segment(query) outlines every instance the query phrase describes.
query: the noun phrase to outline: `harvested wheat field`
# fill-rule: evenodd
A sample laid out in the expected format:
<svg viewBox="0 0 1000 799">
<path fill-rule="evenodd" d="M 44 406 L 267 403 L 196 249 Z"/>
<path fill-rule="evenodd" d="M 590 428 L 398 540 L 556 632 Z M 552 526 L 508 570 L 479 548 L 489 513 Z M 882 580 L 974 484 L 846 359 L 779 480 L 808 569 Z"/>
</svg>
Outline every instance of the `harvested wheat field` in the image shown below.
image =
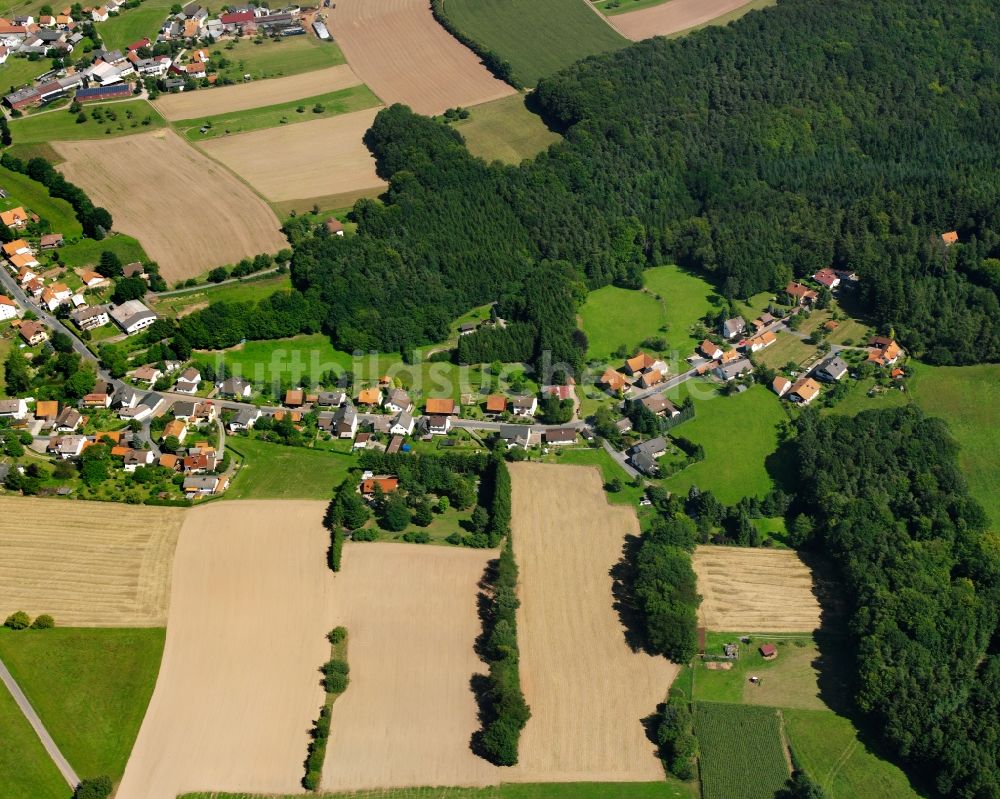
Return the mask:
<svg viewBox="0 0 1000 799">
<path fill-rule="evenodd" d="M 344 64 L 301 74 L 197 91 L 161 95 L 153 104 L 167 120 L 174 121 L 227 113 L 278 104 L 323 94 L 357 85 L 361 82 L 349 65 Z"/>
<path fill-rule="evenodd" d="M 813 592 L 813 578 L 811 572 L 794 551 L 711 546 L 698 546 L 693 558 L 693 564 L 698 580 L 698 591 L 704 596 L 699 612 L 701 624 L 713 631 L 764 632 L 811 632 L 820 626 L 820 606 Z"/>
<path fill-rule="evenodd" d="M 119 788 L 116 799 L 173 799 L 180 793 L 202 789 L 271 793 L 299 792 L 310 726 L 324 700 L 318 669 L 329 657 L 330 595 L 333 579 L 325 564 L 328 534 L 321 525 L 326 502 L 245 501 L 210 504 L 187 512 L 176 552 L 166 643 L 157 684 Z"/>
<path fill-rule="evenodd" d="M 640 41 L 654 36 L 678 33 L 707 23 L 717 18 L 735 11 L 748 4 L 752 0 L 670 0 L 658 5 L 630 12 L 608 16 L 608 20 L 615 29 L 624 36 L 633 41 Z"/>
<path fill-rule="evenodd" d="M 32 615 L 50 613 L 60 626 L 162 626 L 166 620 L 170 589 L 171 566 L 184 511 L 170 508 L 148 508 L 118 504 L 0 496 L 0 618 L 20 609 Z"/>
<path fill-rule="evenodd" d="M 374 158 L 361 140 L 380 108 L 372 108 L 313 121 L 230 136 L 200 143 L 200 147 L 245 179 L 270 200 L 281 201 L 355 192 L 365 194 L 386 184 L 376 175 Z"/>
<path fill-rule="evenodd" d="M 232 263 L 264 252 L 273 253 L 288 245 L 279 229 L 280 224 L 268 205 L 234 176 L 167 130 L 116 139 L 113 146 L 99 140 L 51 143 L 64 162 L 57 166 L 67 179 L 81 186 L 97 204 L 105 207 L 112 213 L 115 229 L 138 238 L 149 256 L 160 265 L 161 274 L 168 283 L 196 276 L 213 267 Z"/>
<path fill-rule="evenodd" d="M 641 723 L 662 702 L 679 668 L 665 659 L 632 651 L 625 641 L 625 632 L 614 606 L 610 570 L 620 561 L 626 536 L 640 534 L 634 510 L 607 504 L 598 470 L 588 467 L 519 463 L 510 465 L 513 484 L 513 544 L 520 571 L 519 637 L 523 688 L 532 713 L 520 742 L 520 762 L 505 779 L 521 781 L 642 781 L 663 779 L 663 769 Z"/>
<path fill-rule="evenodd" d="M 472 754 L 468 743 L 478 727 L 476 702 L 469 683 L 473 675 L 487 670 L 472 648 L 481 628 L 477 610 L 478 585 L 489 559 L 498 555 L 493 551 L 391 544 L 346 544 L 342 570 L 335 579 L 334 602 L 336 622 L 349 630 L 348 657 L 351 669 L 350 686 L 333 706 L 331 733 L 323 775 L 323 789 L 336 791 L 421 785 L 488 785 L 498 783 L 500 770 Z"/>
<path fill-rule="evenodd" d="M 428 0 L 339 0 L 328 15 L 327 26 L 359 77 L 386 103 L 404 103 L 420 114 L 438 114 L 451 107 L 473 105 L 514 93 L 514 89 L 496 78 L 481 64 L 477 56 L 448 33 L 433 19 Z"/>
</svg>

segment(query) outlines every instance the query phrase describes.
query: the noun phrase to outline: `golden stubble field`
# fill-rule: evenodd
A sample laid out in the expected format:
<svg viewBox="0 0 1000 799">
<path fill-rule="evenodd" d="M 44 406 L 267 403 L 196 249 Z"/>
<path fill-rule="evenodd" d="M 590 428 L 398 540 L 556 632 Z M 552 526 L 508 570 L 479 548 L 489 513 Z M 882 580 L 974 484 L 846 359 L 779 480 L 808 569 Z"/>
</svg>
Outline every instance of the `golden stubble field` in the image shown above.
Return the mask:
<svg viewBox="0 0 1000 799">
<path fill-rule="evenodd" d="M 765 632 L 811 632 L 820 626 L 820 607 L 813 590 L 814 581 L 810 570 L 794 551 L 711 546 L 698 546 L 693 557 L 693 564 L 698 580 L 698 590 L 703 599 L 699 612 L 700 623 L 712 631 Z"/>
<path fill-rule="evenodd" d="M 478 57 L 449 34 L 434 20 L 427 0 L 339 0 L 328 16 L 327 25 L 347 59 L 361 79 L 386 103 L 404 103 L 420 114 L 438 114 L 451 107 L 473 105 L 513 94 L 515 89 L 496 78 L 480 63 Z"/>
<path fill-rule="evenodd" d="M 311 724 L 324 700 L 318 668 L 331 656 L 325 634 L 331 627 L 331 591 L 334 577 L 327 568 L 325 555 L 330 537 L 321 524 L 326 502 L 220 502 L 187 511 L 176 553 L 166 643 L 157 684 L 124 775 L 116 799 L 174 799 L 180 793 L 196 790 L 298 793 Z"/>
<path fill-rule="evenodd" d="M 60 626 L 162 626 L 166 620 L 170 589 L 171 567 L 184 511 L 172 508 L 150 508 L 118 504 L 0 496 L 0 618 L 21 609 L 33 616 L 43 613 L 51 614 Z"/>
<path fill-rule="evenodd" d="M 717 18 L 735 11 L 748 4 L 749 0 L 671 0 L 655 6 L 607 17 L 608 22 L 625 37 L 633 41 L 639 41 L 656 36 L 678 33 L 709 22 Z"/>
<path fill-rule="evenodd" d="M 170 283 L 198 275 L 215 266 L 235 263 L 263 252 L 274 253 L 287 246 L 277 218 L 268 205 L 242 182 L 170 131 L 158 131 L 120 138 L 111 143 L 97 140 L 53 142 L 52 146 L 64 160 L 58 167 L 65 177 L 85 190 L 96 204 L 107 208 L 113 216 L 115 229 L 139 239 L 151 259 L 159 263 L 162 276 Z"/>
<path fill-rule="evenodd" d="M 588 467 L 519 463 L 510 465 L 513 487 L 513 542 L 520 573 L 519 637 L 523 688 L 532 713 L 521 739 L 520 762 L 505 779 L 521 781 L 642 781 L 663 779 L 663 769 L 641 723 L 663 700 L 679 668 L 665 659 L 630 650 L 614 604 L 611 569 L 620 561 L 626 536 L 640 534 L 634 510 L 607 504 L 598 470 Z"/>
</svg>

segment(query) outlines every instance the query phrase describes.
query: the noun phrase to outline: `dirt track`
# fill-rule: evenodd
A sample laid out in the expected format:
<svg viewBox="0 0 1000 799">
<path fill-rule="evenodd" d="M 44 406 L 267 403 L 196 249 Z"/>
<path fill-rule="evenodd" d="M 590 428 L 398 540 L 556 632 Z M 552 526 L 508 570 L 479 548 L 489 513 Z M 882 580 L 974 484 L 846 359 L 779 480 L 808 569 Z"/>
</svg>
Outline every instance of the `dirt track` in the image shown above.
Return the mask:
<svg viewBox="0 0 1000 799">
<path fill-rule="evenodd" d="M 116 799 L 174 799 L 180 793 L 202 789 L 271 793 L 299 792 L 310 726 L 324 700 L 318 667 L 330 656 L 325 634 L 330 628 L 330 591 L 333 579 L 324 559 L 329 537 L 321 524 L 326 502 L 221 502 L 188 511 L 177 548 L 167 638 L 158 681 Z"/>
<path fill-rule="evenodd" d="M 266 203 L 228 172 L 185 143 L 172 132 L 158 131 L 120 138 L 111 143 L 99 140 L 51 143 L 65 161 L 57 167 L 69 180 L 84 188 L 96 204 L 106 207 L 114 217 L 114 228 L 138 239 L 151 259 L 160 265 L 161 274 L 168 283 L 199 275 L 212 267 L 232 263 L 265 252 L 274 253 L 288 244 L 279 230 L 280 223 Z"/>
<path fill-rule="evenodd" d="M 512 94 L 513 88 L 493 77 L 479 61 L 478 57 L 444 30 L 433 18 L 428 0 L 339 0 L 327 19 L 328 27 L 358 76 L 387 104 L 401 102 L 422 114 L 438 114 L 451 107 L 473 105 Z"/>
<path fill-rule="evenodd" d="M 670 0 L 659 5 L 607 17 L 612 26 L 628 39 L 638 41 L 660 35 L 671 35 L 704 24 L 747 5 L 750 0 Z"/>
<path fill-rule="evenodd" d="M 189 119 L 273 105 L 319 95 L 357 85 L 361 82 L 349 65 L 345 64 L 302 74 L 204 90 L 161 95 L 153 104 L 165 118 L 172 121 Z"/>
<path fill-rule="evenodd" d="M 60 626 L 160 626 L 165 623 L 170 591 L 171 564 L 184 512 L 180 509 L 152 508 L 96 502 L 67 502 L 40 498 L 0 497 L 0 619 L 17 610 L 25 610 L 29 615 L 52 614 Z"/>
<path fill-rule="evenodd" d="M 811 632 L 819 627 L 820 607 L 812 591 L 813 583 L 811 572 L 794 551 L 710 546 L 698 546 L 692 562 L 698 578 L 698 591 L 704 597 L 699 611 L 700 622 L 710 630 L 730 632 Z"/>
<path fill-rule="evenodd" d="M 270 200 L 283 201 L 365 190 L 386 185 L 375 173 L 375 161 L 361 139 L 380 109 L 373 108 L 318 120 L 215 139 L 199 144 L 201 148 L 245 179 Z"/>
<path fill-rule="evenodd" d="M 338 622 L 348 627 L 351 684 L 334 706 L 322 788 L 340 791 L 365 788 L 422 785 L 491 785 L 499 781 L 500 770 L 471 754 L 469 738 L 478 727 L 476 704 L 469 685 L 473 674 L 487 669 L 474 653 L 473 644 L 481 629 L 477 613 L 477 585 L 488 562 L 497 552 L 395 544 L 359 544 L 345 546 L 343 571 L 336 578 L 334 605 Z"/>
<path fill-rule="evenodd" d="M 641 781 L 662 779 L 663 770 L 641 723 L 663 699 L 678 669 L 667 660 L 633 652 L 626 644 L 623 628 L 615 609 L 610 571 L 621 558 L 625 537 L 640 532 L 634 511 L 607 504 L 598 470 L 587 467 L 518 463 L 510 466 L 513 483 L 513 530 L 515 554 L 520 568 L 519 634 L 522 683 L 532 714 L 520 741 L 520 764 L 503 777 L 509 781 Z"/>
</svg>

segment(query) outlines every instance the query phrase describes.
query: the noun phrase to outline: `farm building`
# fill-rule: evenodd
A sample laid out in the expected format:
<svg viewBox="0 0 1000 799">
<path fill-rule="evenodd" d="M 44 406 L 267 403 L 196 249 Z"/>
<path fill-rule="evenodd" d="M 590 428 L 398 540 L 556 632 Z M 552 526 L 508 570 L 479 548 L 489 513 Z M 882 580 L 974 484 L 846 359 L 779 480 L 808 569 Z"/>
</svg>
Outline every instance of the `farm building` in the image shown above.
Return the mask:
<svg viewBox="0 0 1000 799">
<path fill-rule="evenodd" d="M 312 23 L 312 26 L 318 38 L 325 41 L 330 39 L 330 35 L 324 23 L 317 20 Z"/>
<path fill-rule="evenodd" d="M 776 646 L 772 644 L 765 644 L 760 646 L 759 651 L 764 658 L 770 660 L 776 658 L 778 653 Z"/>
<path fill-rule="evenodd" d="M 100 101 L 117 98 L 128 97 L 131 93 L 130 85 L 123 83 L 116 84 L 92 87 L 79 89 L 76 93 L 75 100 L 81 103 Z"/>
</svg>

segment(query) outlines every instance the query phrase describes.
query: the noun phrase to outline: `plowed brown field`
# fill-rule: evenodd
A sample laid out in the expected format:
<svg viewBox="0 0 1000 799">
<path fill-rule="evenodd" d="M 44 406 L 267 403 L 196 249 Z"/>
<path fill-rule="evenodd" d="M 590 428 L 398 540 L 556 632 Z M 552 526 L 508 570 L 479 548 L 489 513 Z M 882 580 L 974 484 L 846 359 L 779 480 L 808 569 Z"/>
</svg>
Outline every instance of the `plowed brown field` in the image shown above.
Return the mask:
<svg viewBox="0 0 1000 799">
<path fill-rule="evenodd" d="M 365 84 L 387 103 L 403 102 L 421 114 L 438 114 L 451 107 L 473 105 L 512 94 L 513 88 L 492 76 L 475 55 L 444 30 L 433 18 L 428 0 L 338 0 L 326 23 L 350 64 Z"/>
<path fill-rule="evenodd" d="M 97 205 L 106 207 L 113 216 L 115 229 L 137 238 L 153 261 L 158 262 L 162 276 L 170 283 L 198 275 L 213 267 L 234 262 L 265 252 L 273 253 L 287 246 L 276 217 L 267 204 L 227 171 L 184 142 L 172 132 L 159 131 L 120 138 L 112 142 L 97 141 L 51 142 L 64 162 L 57 167 L 68 179 L 83 188 Z"/>
<path fill-rule="evenodd" d="M 663 772 L 653 744 L 647 739 L 642 722 L 664 698 L 679 668 L 662 658 L 631 651 L 615 608 L 610 571 L 621 559 L 626 536 L 640 534 L 637 519 L 633 510 L 607 504 L 598 470 L 587 467 L 520 463 L 510 465 L 513 484 L 513 542 L 520 573 L 519 637 L 523 688 L 532 713 L 521 739 L 519 764 L 504 779 L 531 782 L 554 781 L 639 781 L 663 779 Z"/>
<path fill-rule="evenodd" d="M 750 0 L 671 0 L 662 4 L 639 10 L 606 17 L 612 26 L 628 39 L 638 41 L 660 35 L 669 35 L 702 25 L 747 5 Z"/>
<path fill-rule="evenodd" d="M 701 623 L 710 630 L 731 632 L 811 632 L 819 627 L 820 607 L 813 590 L 813 578 L 811 572 L 794 551 L 711 546 L 698 546 L 692 562 L 698 578 L 698 591 L 704 597 L 699 611 Z"/>
<path fill-rule="evenodd" d="M 181 509 L 149 508 L 118 504 L 0 496 L 0 619 L 19 609 L 33 615 L 51 613 L 60 626 L 161 626 L 165 623 L 170 591 L 171 566 L 183 514 Z"/>
</svg>

